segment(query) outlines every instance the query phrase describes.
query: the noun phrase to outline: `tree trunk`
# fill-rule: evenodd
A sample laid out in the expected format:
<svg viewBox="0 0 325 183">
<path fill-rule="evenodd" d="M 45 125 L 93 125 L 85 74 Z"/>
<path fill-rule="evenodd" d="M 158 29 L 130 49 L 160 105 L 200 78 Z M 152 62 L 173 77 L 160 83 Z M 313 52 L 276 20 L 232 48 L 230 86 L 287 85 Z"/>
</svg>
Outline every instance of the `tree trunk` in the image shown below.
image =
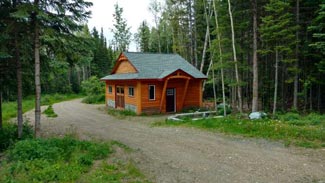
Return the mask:
<svg viewBox="0 0 325 183">
<path fill-rule="evenodd" d="M 203 72 L 204 65 L 205 63 L 205 59 L 207 47 L 209 39 L 210 34 L 209 27 L 210 26 L 209 23 L 209 19 L 212 15 L 212 11 L 209 16 L 208 18 L 208 13 L 206 12 L 207 10 L 206 3 L 204 3 L 204 7 L 205 11 L 204 13 L 206 18 L 206 22 L 207 26 L 206 27 L 206 31 L 204 45 L 202 53 L 202 58 L 200 67 L 200 71 Z"/>
<path fill-rule="evenodd" d="M 23 128 L 23 120 L 22 101 L 22 81 L 21 66 L 20 55 L 18 45 L 18 37 L 17 32 L 16 30 L 14 39 L 15 51 L 16 68 L 17 84 L 17 115 L 18 133 L 18 137 L 19 139 L 22 138 Z"/>
<path fill-rule="evenodd" d="M 241 89 L 239 76 L 238 67 L 238 63 L 236 54 L 235 39 L 234 29 L 233 20 L 231 9 L 231 5 L 230 0 L 228 0 L 228 10 L 230 18 L 231 27 L 232 39 L 232 43 L 233 55 L 235 66 L 235 74 L 237 87 L 238 103 L 239 106 L 238 107 L 239 112 L 242 113 L 242 100 Z"/>
<path fill-rule="evenodd" d="M 309 104 L 310 104 L 309 108 L 309 112 L 311 112 L 313 109 L 313 103 L 312 98 L 313 100 L 312 91 L 312 84 L 310 87 L 310 94 L 309 92 L 310 96 L 310 98 L 309 96 L 310 100 Z"/>
<path fill-rule="evenodd" d="M 221 75 L 222 91 L 223 100 L 224 116 L 226 116 L 227 115 L 226 108 L 225 90 L 224 80 L 224 76 L 223 61 L 223 54 L 221 44 L 221 35 L 219 27 L 217 12 L 216 8 L 215 1 L 213 0 L 213 5 L 215 17 L 216 27 L 218 43 L 219 51 L 219 56 L 221 67 Z"/>
<path fill-rule="evenodd" d="M 295 71 L 294 82 L 293 103 L 293 107 L 296 111 L 297 109 L 298 91 L 298 73 L 299 72 Z M 295 62 L 295 66 L 296 70 L 298 68 L 299 56 L 299 45 L 298 40 L 299 42 L 299 29 L 297 29 L 296 32 L 296 41 L 295 56 L 296 60 Z M 296 25 L 299 25 L 299 11 L 300 7 L 299 4 L 299 0 L 296 0 Z"/>
<path fill-rule="evenodd" d="M 207 24 L 206 31 L 205 40 L 203 49 L 202 54 L 202 58 L 200 67 L 200 71 L 203 72 L 203 69 L 205 61 L 206 50 L 208 41 L 209 33 L 210 35 L 209 31 L 209 27 Z"/>
<path fill-rule="evenodd" d="M 82 81 L 86 80 L 85 66 L 83 64 L 82 69 Z"/>
<path fill-rule="evenodd" d="M 19 139 L 22 138 L 23 128 L 23 120 L 22 101 L 22 80 L 21 67 L 20 54 L 18 42 L 18 32 L 19 31 L 15 30 L 14 37 L 14 44 L 15 56 L 16 68 L 17 86 L 17 121 L 18 133 L 18 137 Z M 17 4 L 17 0 L 13 0 L 13 8 L 16 9 Z"/>
<path fill-rule="evenodd" d="M 0 130 L 2 130 L 3 126 L 2 111 L 2 86 L 0 86 Z"/>
<path fill-rule="evenodd" d="M 213 88 L 214 102 L 215 111 L 217 111 L 217 103 L 216 90 L 215 85 L 216 87 L 215 80 L 215 76 L 214 69 L 215 71 L 214 66 L 213 59 L 211 56 L 210 60 L 211 58 L 212 68 L 212 78 Z"/>
<path fill-rule="evenodd" d="M 276 50 L 276 54 L 275 69 L 275 78 L 274 82 L 275 80 L 274 89 L 274 93 L 273 108 L 273 116 L 275 116 L 276 112 L 277 102 L 277 98 L 278 82 L 278 69 L 279 57 L 278 50 Z"/>
<path fill-rule="evenodd" d="M 41 115 L 41 92 L 40 73 L 40 47 L 39 32 L 40 34 L 39 26 L 36 13 L 34 13 L 33 19 L 34 23 L 34 49 L 35 69 L 35 137 L 40 137 L 40 127 L 41 123 L 40 119 Z M 37 8 L 38 8 L 39 2 L 39 0 L 35 0 L 34 2 L 34 6 Z"/>
<path fill-rule="evenodd" d="M 317 109 L 320 114 L 321 110 L 321 86 L 322 85 L 318 84 L 318 94 L 317 101 L 318 101 L 317 105 Z"/>
<path fill-rule="evenodd" d="M 252 5 L 253 9 L 253 81 L 252 88 L 253 92 L 252 103 L 252 112 L 254 112 L 258 111 L 258 70 L 257 45 L 257 5 L 256 0 L 251 0 Z"/>
</svg>

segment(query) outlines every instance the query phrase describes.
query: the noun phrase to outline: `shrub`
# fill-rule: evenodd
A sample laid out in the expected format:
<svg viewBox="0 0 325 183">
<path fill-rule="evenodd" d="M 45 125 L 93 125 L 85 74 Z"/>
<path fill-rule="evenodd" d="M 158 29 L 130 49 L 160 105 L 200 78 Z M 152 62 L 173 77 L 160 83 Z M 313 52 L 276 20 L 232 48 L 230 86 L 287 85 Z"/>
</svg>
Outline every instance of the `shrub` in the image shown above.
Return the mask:
<svg viewBox="0 0 325 183">
<path fill-rule="evenodd" d="M 89 80 L 82 81 L 81 88 L 82 86 L 82 91 L 87 95 L 98 95 L 104 93 L 105 93 L 105 84 L 99 80 L 96 76 L 93 76 L 88 79 Z"/>
<path fill-rule="evenodd" d="M 299 120 L 301 118 L 299 114 L 297 113 L 290 112 L 283 115 L 280 115 L 279 118 L 284 121 L 290 121 Z"/>
<path fill-rule="evenodd" d="M 42 113 L 44 114 L 48 117 L 53 117 L 53 118 L 58 116 L 54 111 L 52 105 L 47 106 L 49 107 Z"/>
<path fill-rule="evenodd" d="M 0 152 L 1 152 L 5 150 L 19 140 L 18 137 L 18 135 L 17 124 L 11 123 L 5 123 L 4 122 L 3 127 L 0 131 Z M 27 122 L 23 124 L 23 134 L 22 139 L 29 139 L 33 137 L 33 131 L 32 126 L 28 125 L 28 123 Z"/>
<path fill-rule="evenodd" d="M 224 115 L 224 104 L 222 103 L 218 105 L 217 104 L 218 115 Z M 226 114 L 230 114 L 232 111 L 231 106 L 227 104 L 226 103 L 225 109 L 226 107 Z"/>
<path fill-rule="evenodd" d="M 307 115 L 304 119 L 304 120 L 309 121 L 310 124 L 313 125 L 318 125 L 323 124 L 325 127 L 325 115 L 322 115 L 314 113 L 311 113 Z"/>
<path fill-rule="evenodd" d="M 103 103 L 105 100 L 105 84 L 99 80 L 96 76 L 92 76 L 87 80 L 83 81 L 81 85 L 82 89 L 82 90 L 87 96 L 88 97 L 84 98 L 82 102 L 90 104 L 99 103 Z"/>
</svg>

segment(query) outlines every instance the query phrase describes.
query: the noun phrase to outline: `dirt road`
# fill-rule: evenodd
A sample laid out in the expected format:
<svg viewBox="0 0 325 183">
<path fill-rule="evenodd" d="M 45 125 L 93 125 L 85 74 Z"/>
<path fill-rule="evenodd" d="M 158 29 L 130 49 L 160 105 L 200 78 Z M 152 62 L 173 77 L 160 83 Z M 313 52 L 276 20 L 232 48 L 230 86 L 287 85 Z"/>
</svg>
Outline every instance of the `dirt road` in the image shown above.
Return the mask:
<svg viewBox="0 0 325 183">
<path fill-rule="evenodd" d="M 44 133 L 54 133 L 59 134 L 67 131 L 76 131 L 84 138 L 94 138 L 106 140 L 117 140 L 136 150 L 131 155 L 138 166 L 152 181 L 157 182 L 211 183 L 220 182 L 222 183 L 247 182 L 325 182 L 325 149 L 320 149 L 316 150 L 290 147 L 290 148 L 283 147 L 280 143 L 270 142 L 263 140 L 234 137 L 189 128 L 163 127 L 151 127 L 150 122 L 156 118 L 148 117 L 135 117 L 124 119 L 117 119 L 106 114 L 105 110 L 98 110 L 100 106 L 83 104 L 79 100 L 57 103 L 53 107 L 58 116 L 57 118 L 51 119 L 42 116 L 42 129 Z M 31 112 L 26 114 L 33 122 L 33 113 Z"/>
</svg>

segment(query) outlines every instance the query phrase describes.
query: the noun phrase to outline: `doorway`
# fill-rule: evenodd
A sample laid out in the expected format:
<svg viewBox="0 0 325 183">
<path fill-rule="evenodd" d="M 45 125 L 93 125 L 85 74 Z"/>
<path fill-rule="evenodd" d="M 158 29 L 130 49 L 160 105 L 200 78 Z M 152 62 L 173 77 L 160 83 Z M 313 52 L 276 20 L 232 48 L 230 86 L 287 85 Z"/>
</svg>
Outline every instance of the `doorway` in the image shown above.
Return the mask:
<svg viewBox="0 0 325 183">
<path fill-rule="evenodd" d="M 175 103 L 176 99 L 175 101 L 176 97 L 176 89 L 174 88 L 167 88 L 166 93 L 166 112 L 176 112 L 176 101 Z"/>
<path fill-rule="evenodd" d="M 116 86 L 116 102 L 115 100 L 116 104 L 116 108 L 123 108 L 125 107 L 124 92 L 124 86 Z"/>
</svg>

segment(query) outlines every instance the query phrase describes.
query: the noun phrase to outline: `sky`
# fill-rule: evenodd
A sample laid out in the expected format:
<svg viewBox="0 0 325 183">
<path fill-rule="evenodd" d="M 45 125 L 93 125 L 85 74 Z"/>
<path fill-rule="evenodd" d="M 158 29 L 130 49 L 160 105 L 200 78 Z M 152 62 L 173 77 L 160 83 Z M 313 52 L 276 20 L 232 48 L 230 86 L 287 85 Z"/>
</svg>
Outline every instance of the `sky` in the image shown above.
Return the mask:
<svg viewBox="0 0 325 183">
<path fill-rule="evenodd" d="M 123 18 L 126 19 L 128 26 L 131 27 L 131 32 L 132 34 L 136 33 L 139 26 L 142 21 L 145 20 L 147 21 L 149 25 L 154 26 L 153 20 L 153 16 L 149 10 L 149 5 L 152 0 L 88 0 L 94 3 L 90 9 L 92 12 L 91 18 L 88 21 L 88 25 L 91 31 L 95 26 L 98 31 L 103 27 L 104 34 L 108 41 L 112 40 L 113 36 L 111 30 L 113 27 L 114 17 L 113 19 L 114 9 L 114 4 L 117 3 L 123 8 Z M 129 48 L 129 51 L 136 51 L 136 45 L 134 41 L 132 41 Z M 133 39 L 133 34 L 132 37 Z"/>
</svg>

